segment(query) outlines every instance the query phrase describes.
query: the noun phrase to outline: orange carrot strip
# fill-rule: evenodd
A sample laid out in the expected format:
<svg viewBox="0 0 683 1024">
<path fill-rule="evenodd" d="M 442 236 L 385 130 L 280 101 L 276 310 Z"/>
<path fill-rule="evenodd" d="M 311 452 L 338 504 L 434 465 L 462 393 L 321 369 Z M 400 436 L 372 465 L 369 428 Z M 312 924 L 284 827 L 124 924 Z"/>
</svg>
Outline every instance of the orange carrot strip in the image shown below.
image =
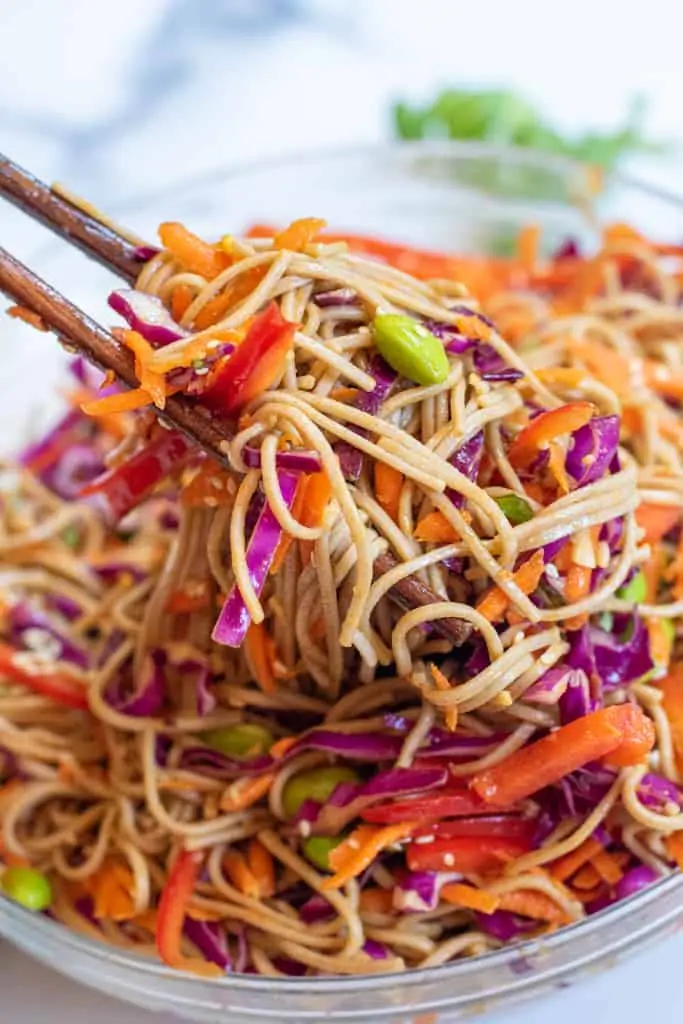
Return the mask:
<svg viewBox="0 0 683 1024">
<path fill-rule="evenodd" d="M 650 654 L 652 659 L 656 665 L 668 668 L 673 648 L 673 640 L 662 619 L 655 617 L 648 617 L 646 620 L 646 626 L 648 631 Z"/>
<path fill-rule="evenodd" d="M 489 914 L 493 913 L 501 906 L 501 898 L 493 894 L 470 885 L 459 883 L 450 883 L 441 889 L 440 898 L 448 903 Z"/>
<path fill-rule="evenodd" d="M 567 576 L 565 590 L 565 596 L 568 603 L 574 603 L 579 601 L 590 593 L 590 589 L 592 576 L 592 569 L 573 563 L 569 569 Z"/>
<path fill-rule="evenodd" d="M 302 476 L 297 485 L 291 511 L 292 517 L 300 523 L 305 513 L 307 501 L 307 484 L 310 477 Z M 270 570 L 272 574 L 277 574 L 285 559 L 293 540 L 291 534 L 283 533 L 278 543 Z"/>
<path fill-rule="evenodd" d="M 441 691 L 447 691 L 451 689 L 451 685 L 448 679 L 437 666 L 432 663 L 428 666 L 436 686 Z M 445 718 L 448 729 L 453 732 L 456 730 L 458 722 L 458 710 L 455 704 L 453 707 L 447 708 L 445 712 Z"/>
<path fill-rule="evenodd" d="M 275 772 L 270 772 L 255 778 L 241 778 L 229 785 L 224 792 L 220 804 L 221 810 L 226 811 L 244 810 L 257 802 L 268 793 L 275 778 Z M 273 744 L 270 751 L 271 756 L 277 759 L 283 756 L 286 752 L 296 741 L 296 737 L 286 737 Z"/>
<path fill-rule="evenodd" d="M 567 915 L 553 899 L 545 893 L 535 890 L 517 890 L 503 894 L 500 899 L 500 909 L 537 920 L 545 921 L 556 924 L 566 924 L 568 919 Z"/>
<path fill-rule="evenodd" d="M 171 297 L 171 312 L 173 319 L 177 322 L 181 320 L 194 298 L 194 291 L 187 285 L 178 285 L 173 290 Z"/>
<path fill-rule="evenodd" d="M 374 482 L 377 501 L 394 522 L 398 522 L 399 506 L 399 501 L 404 481 L 403 475 L 391 466 L 379 461 L 374 465 Z"/>
<path fill-rule="evenodd" d="M 598 710 L 563 726 L 547 736 L 517 751 L 498 764 L 475 775 L 470 785 L 485 801 L 503 806 L 515 803 L 552 784 L 589 762 L 611 754 L 612 762 L 638 764 L 653 747 L 655 737 L 653 724 L 638 705 L 628 703 Z"/>
<path fill-rule="evenodd" d="M 530 594 L 535 590 L 539 583 L 544 570 L 544 560 L 542 551 L 538 550 L 520 566 L 511 577 L 524 594 Z M 492 623 L 502 618 L 510 604 L 507 594 L 495 585 L 479 601 L 476 607 L 479 612 Z"/>
<path fill-rule="evenodd" d="M 549 410 L 538 415 L 515 437 L 508 452 L 509 461 L 517 468 L 527 468 L 540 450 L 558 437 L 570 434 L 589 422 L 596 410 L 590 402 L 574 402 L 553 410 Z"/>
<path fill-rule="evenodd" d="M 681 870 L 683 870 L 683 832 L 677 832 L 668 836 L 666 840 L 666 845 L 669 855 Z"/>
<path fill-rule="evenodd" d="M 419 541 L 439 544 L 456 542 L 461 539 L 459 533 L 440 511 L 432 511 L 419 520 L 414 530 L 413 537 Z"/>
<path fill-rule="evenodd" d="M 49 329 L 41 317 L 36 313 L 20 305 L 16 305 L 9 307 L 6 311 L 7 315 L 11 317 L 22 321 L 33 328 L 42 332 L 47 332 Z"/>
<path fill-rule="evenodd" d="M 606 384 L 620 396 L 630 397 L 632 393 L 632 374 L 631 367 L 626 357 L 608 345 L 595 341 L 572 341 L 567 344 L 568 351 L 574 360 L 584 363 L 591 375 Z"/>
<path fill-rule="evenodd" d="M 415 823 L 406 822 L 398 824 L 380 827 L 369 825 L 360 826 L 345 840 L 330 853 L 330 865 L 336 874 L 324 880 L 321 887 L 323 891 L 335 890 L 340 888 L 367 868 L 384 849 L 408 837 L 416 827 Z"/>
<path fill-rule="evenodd" d="M 315 239 L 318 234 L 326 227 L 326 221 L 319 218 L 309 217 L 293 221 L 287 228 L 276 234 L 273 243 L 273 248 L 281 250 L 289 250 L 295 252 L 300 252 Z"/>
<path fill-rule="evenodd" d="M 529 274 L 533 274 L 536 268 L 539 254 L 540 233 L 540 227 L 536 224 L 530 224 L 522 228 L 517 237 L 517 250 L 520 266 Z"/>
<path fill-rule="evenodd" d="M 275 658 L 275 643 L 264 624 L 252 622 L 247 632 L 244 643 L 246 655 L 257 682 L 265 694 L 274 694 L 276 687 L 276 683 L 274 666 Z"/>
<path fill-rule="evenodd" d="M 683 766 L 683 663 L 680 662 L 670 667 L 668 674 L 657 683 L 663 694 L 662 706 L 667 717 L 678 764 Z"/>
<path fill-rule="evenodd" d="M 362 890 L 359 897 L 359 904 L 361 911 L 372 914 L 388 914 L 392 912 L 393 908 L 393 890 L 376 887 Z"/>
<path fill-rule="evenodd" d="M 592 863 L 587 863 L 573 877 L 571 883 L 572 889 L 578 889 L 582 891 L 591 890 L 602 883 L 602 878 Z"/>
<path fill-rule="evenodd" d="M 262 281 L 268 269 L 260 266 L 243 272 L 229 282 L 224 290 L 206 303 L 194 319 L 194 326 L 197 331 L 203 331 L 215 325 L 227 315 L 230 310 L 238 305 L 251 294 Z"/>
<path fill-rule="evenodd" d="M 178 222 L 167 222 L 160 225 L 158 233 L 164 247 L 170 251 L 189 272 L 199 274 L 207 280 L 211 280 L 233 263 L 231 257 L 224 251 L 217 250 L 213 246 L 199 238 Z"/>
<path fill-rule="evenodd" d="M 617 884 L 623 876 L 623 872 L 619 864 L 607 850 L 601 850 L 592 859 L 592 863 L 602 880 L 612 886 Z"/>
<path fill-rule="evenodd" d="M 242 854 L 236 850 L 228 850 L 222 858 L 222 866 L 228 878 L 237 889 L 244 894 L 257 899 L 261 897 L 260 888 L 258 882 Z"/>
<path fill-rule="evenodd" d="M 585 373 L 578 369 L 565 367 L 549 368 L 534 371 L 537 377 L 543 384 L 555 384 L 571 388 L 579 386 L 585 379 Z"/>
<path fill-rule="evenodd" d="M 681 507 L 667 506 L 660 506 L 652 504 L 641 504 L 636 511 L 636 520 L 639 526 L 644 530 L 646 543 L 656 544 L 678 523 L 681 517 Z"/>
<path fill-rule="evenodd" d="M 579 871 L 582 867 L 592 861 L 595 856 L 601 852 L 602 848 L 601 844 L 591 836 L 582 843 L 577 849 L 553 862 L 549 867 L 549 871 L 556 880 L 562 882 L 566 881 Z"/>
<path fill-rule="evenodd" d="M 134 389 L 111 395 L 85 401 L 81 406 L 82 411 L 88 416 L 99 417 L 136 410 L 152 403 L 152 395 L 143 387 Z"/>
<path fill-rule="evenodd" d="M 275 863 L 270 853 L 258 838 L 254 837 L 249 842 L 246 853 L 247 863 L 252 874 L 257 882 L 259 893 L 259 898 L 264 899 L 273 896 L 276 890 L 276 878 Z"/>
<path fill-rule="evenodd" d="M 149 368 L 155 372 L 161 374 L 169 373 L 171 370 L 183 367 L 189 367 L 197 360 L 202 359 L 206 356 L 221 342 L 226 341 L 236 346 L 244 339 L 244 328 L 232 330 L 228 329 L 211 332 L 211 336 L 206 336 L 189 339 L 183 346 L 182 350 L 172 349 L 168 350 L 164 349 L 155 351 L 149 362 Z"/>
<path fill-rule="evenodd" d="M 332 487 L 329 479 L 323 470 L 309 475 L 306 482 L 305 497 L 302 514 L 299 520 L 303 526 L 316 527 L 321 525 L 324 519 L 325 513 L 332 496 Z M 313 549 L 313 542 L 301 540 L 299 544 L 302 562 L 304 566 L 309 562 Z"/>
</svg>

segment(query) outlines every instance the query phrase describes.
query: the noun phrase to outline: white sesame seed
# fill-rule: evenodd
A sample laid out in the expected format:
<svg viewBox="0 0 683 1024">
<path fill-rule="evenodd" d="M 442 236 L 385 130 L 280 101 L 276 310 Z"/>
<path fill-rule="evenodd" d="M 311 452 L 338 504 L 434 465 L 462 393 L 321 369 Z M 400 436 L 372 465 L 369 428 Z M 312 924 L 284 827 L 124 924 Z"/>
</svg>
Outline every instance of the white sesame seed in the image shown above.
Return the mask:
<svg viewBox="0 0 683 1024">
<path fill-rule="evenodd" d="M 443 861 L 445 866 L 450 867 L 454 866 L 455 862 L 455 857 L 453 853 L 446 853 L 443 857 Z"/>
<path fill-rule="evenodd" d="M 427 845 L 435 841 L 435 835 L 428 835 L 415 838 L 413 841 L 415 845 Z"/>
</svg>

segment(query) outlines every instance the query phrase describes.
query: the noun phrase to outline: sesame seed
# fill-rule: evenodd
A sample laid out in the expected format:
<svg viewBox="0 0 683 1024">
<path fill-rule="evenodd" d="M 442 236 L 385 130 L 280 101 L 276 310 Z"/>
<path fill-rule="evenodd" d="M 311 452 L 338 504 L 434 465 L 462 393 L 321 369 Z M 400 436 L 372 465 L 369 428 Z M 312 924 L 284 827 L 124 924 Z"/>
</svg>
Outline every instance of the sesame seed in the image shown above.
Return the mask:
<svg viewBox="0 0 683 1024">
<path fill-rule="evenodd" d="M 302 820 L 299 824 L 299 832 L 303 838 L 308 838 L 311 834 L 311 823 L 306 820 Z"/>
<path fill-rule="evenodd" d="M 443 861 L 445 866 L 449 867 L 453 867 L 455 863 L 455 857 L 453 853 L 446 853 L 443 857 Z"/>
<path fill-rule="evenodd" d="M 435 835 L 428 835 L 415 838 L 413 841 L 415 845 L 427 845 L 435 841 Z"/>
</svg>

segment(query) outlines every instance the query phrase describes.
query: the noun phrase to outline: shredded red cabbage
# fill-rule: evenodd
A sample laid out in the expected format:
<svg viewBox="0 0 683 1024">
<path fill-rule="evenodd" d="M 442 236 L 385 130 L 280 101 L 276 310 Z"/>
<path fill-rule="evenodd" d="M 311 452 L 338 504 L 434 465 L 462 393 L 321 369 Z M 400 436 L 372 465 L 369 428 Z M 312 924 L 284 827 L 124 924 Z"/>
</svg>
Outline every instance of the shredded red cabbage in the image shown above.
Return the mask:
<svg viewBox="0 0 683 1024">
<path fill-rule="evenodd" d="M 137 332 L 153 346 L 160 347 L 185 337 L 190 333 L 179 326 L 173 319 L 164 305 L 158 297 L 130 289 L 114 290 L 109 296 L 108 303 L 111 308 L 125 319 L 131 329 Z"/>
<path fill-rule="evenodd" d="M 275 459 L 277 468 L 294 472 L 311 473 L 321 471 L 321 460 L 318 452 L 304 449 L 291 449 L 277 452 Z M 261 467 L 261 454 L 260 449 L 246 444 L 242 451 L 242 457 L 245 464 L 249 469 L 256 469 Z"/>
<path fill-rule="evenodd" d="M 73 664 L 83 669 L 89 668 L 90 660 L 86 651 L 75 644 L 62 634 L 58 627 L 49 616 L 35 608 L 27 600 L 22 600 L 12 606 L 9 611 L 9 620 L 10 638 L 15 645 L 29 650 L 39 649 L 46 635 L 59 645 L 59 650 L 55 652 L 55 660 Z"/>
<path fill-rule="evenodd" d="M 154 717 L 160 710 L 164 703 L 166 691 L 165 669 L 167 662 L 166 652 L 156 648 L 146 657 L 141 673 L 141 680 L 132 696 L 125 693 L 126 678 L 123 673 L 111 684 L 107 693 L 107 701 L 117 711 L 126 715 L 144 717 Z"/>
<path fill-rule="evenodd" d="M 217 922 L 199 921 L 186 915 L 183 927 L 184 933 L 208 961 L 216 964 L 227 973 L 233 970 L 233 966 L 228 947 L 227 939 L 224 931 Z"/>
<path fill-rule="evenodd" d="M 614 615 L 611 633 L 594 626 L 590 627 L 590 637 L 594 654 L 597 673 L 605 689 L 610 690 L 638 679 L 654 668 L 654 662 L 650 654 L 649 634 L 644 621 L 638 614 L 628 615 Z"/>
<path fill-rule="evenodd" d="M 246 566 L 252 586 L 256 594 L 260 595 L 269 572 L 278 545 L 283 532 L 269 505 L 265 502 L 248 543 L 246 553 Z M 212 634 L 212 638 L 216 643 L 233 647 L 241 647 L 251 622 L 251 617 L 237 585 L 233 585 L 224 603 Z M 278 480 L 284 502 L 291 510 L 300 476 L 283 471 L 278 471 Z"/>
<path fill-rule="evenodd" d="M 619 441 L 620 421 L 617 415 L 594 417 L 590 422 L 573 433 L 566 459 L 566 471 L 575 479 L 577 488 L 585 486 L 601 478 L 609 469 L 617 451 Z"/>
</svg>

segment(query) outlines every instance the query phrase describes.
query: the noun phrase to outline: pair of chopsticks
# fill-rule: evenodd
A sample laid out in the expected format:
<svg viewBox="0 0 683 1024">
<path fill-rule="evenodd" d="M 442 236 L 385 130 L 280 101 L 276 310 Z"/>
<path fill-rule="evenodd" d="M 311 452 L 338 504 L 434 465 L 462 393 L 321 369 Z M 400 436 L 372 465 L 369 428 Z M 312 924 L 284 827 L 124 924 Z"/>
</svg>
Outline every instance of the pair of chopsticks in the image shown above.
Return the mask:
<svg viewBox="0 0 683 1024">
<path fill-rule="evenodd" d="M 0 153 L 0 196 L 8 201 L 129 283 L 134 284 L 143 264 L 135 244 L 85 210 L 73 204 Z M 107 331 L 0 246 L 0 290 L 19 305 L 38 315 L 68 348 L 76 351 L 104 371 L 110 371 L 129 388 L 138 387 L 132 354 Z M 181 431 L 214 458 L 224 463 L 225 456 L 220 446 L 229 434 L 229 427 L 196 403 L 181 395 L 168 397 L 163 414 L 158 413 L 163 422 Z M 438 602 L 440 598 L 416 577 L 408 577 L 397 582 L 388 594 L 401 608 L 411 609 Z M 433 624 L 440 633 L 457 645 L 462 644 L 472 632 L 469 623 L 455 619 L 445 619 Z M 375 577 L 380 576 L 398 564 L 390 553 L 383 553 L 374 562 Z"/>
</svg>

